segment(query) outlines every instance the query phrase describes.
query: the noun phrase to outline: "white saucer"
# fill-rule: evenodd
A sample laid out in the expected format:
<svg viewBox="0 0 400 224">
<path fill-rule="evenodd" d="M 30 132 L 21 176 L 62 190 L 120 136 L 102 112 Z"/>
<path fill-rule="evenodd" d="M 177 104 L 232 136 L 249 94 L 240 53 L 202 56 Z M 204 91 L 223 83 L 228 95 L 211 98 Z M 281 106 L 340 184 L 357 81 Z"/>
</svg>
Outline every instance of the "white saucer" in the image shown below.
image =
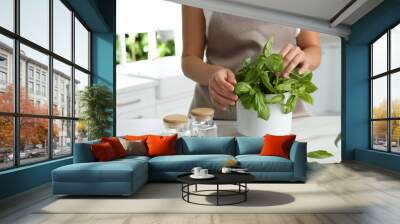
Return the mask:
<svg viewBox="0 0 400 224">
<path fill-rule="evenodd" d="M 215 177 L 215 176 L 211 174 L 203 175 L 205 176 L 196 175 L 192 174 L 191 176 L 190 174 L 190 178 L 197 179 L 210 179 Z"/>
</svg>

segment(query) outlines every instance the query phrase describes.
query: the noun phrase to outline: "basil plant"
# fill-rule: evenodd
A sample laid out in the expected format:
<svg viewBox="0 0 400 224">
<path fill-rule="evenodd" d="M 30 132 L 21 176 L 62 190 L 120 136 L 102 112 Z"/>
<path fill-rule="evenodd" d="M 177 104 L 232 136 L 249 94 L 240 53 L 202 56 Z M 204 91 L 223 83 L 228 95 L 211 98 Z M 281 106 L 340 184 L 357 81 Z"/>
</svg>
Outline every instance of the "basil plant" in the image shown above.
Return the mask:
<svg viewBox="0 0 400 224">
<path fill-rule="evenodd" d="M 307 71 L 301 75 L 297 68 L 291 72 L 288 78 L 283 77 L 279 75 L 284 69 L 284 61 L 281 54 L 271 52 L 273 41 L 273 39 L 269 39 L 265 45 L 260 55 L 258 55 L 257 60 L 253 61 L 249 58 L 245 59 L 241 67 L 235 74 L 237 82 L 234 89 L 235 95 L 236 93 L 245 109 L 254 109 L 257 113 L 259 118 L 266 120 L 268 120 L 270 116 L 269 104 L 280 104 L 283 113 L 289 113 L 294 111 L 298 99 L 310 104 L 313 104 L 313 99 L 311 93 L 315 92 L 317 89 L 316 85 L 312 82 L 312 71 Z M 275 94 L 272 98 L 267 99 L 264 94 Z M 286 100 L 284 93 L 288 92 L 289 95 Z"/>
</svg>

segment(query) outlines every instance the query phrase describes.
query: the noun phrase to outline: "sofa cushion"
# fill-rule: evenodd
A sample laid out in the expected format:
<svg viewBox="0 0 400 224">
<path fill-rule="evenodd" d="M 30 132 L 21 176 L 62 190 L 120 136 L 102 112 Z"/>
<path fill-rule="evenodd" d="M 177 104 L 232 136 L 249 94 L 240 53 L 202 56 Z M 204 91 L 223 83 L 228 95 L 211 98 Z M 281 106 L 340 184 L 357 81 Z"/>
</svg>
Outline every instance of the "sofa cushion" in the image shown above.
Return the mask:
<svg viewBox="0 0 400 224">
<path fill-rule="evenodd" d="M 52 171 L 53 177 L 53 181 L 60 182 L 131 182 L 134 173 L 143 173 L 142 175 L 147 176 L 147 164 L 144 160 L 138 159 L 122 159 L 113 161 L 103 162 L 79 163 L 67 165 L 56 169 Z"/>
<path fill-rule="evenodd" d="M 123 146 L 117 137 L 103 137 L 102 139 L 101 137 L 101 142 L 108 142 L 112 147 L 114 151 L 117 158 L 121 158 L 126 156 L 127 154 Z"/>
<path fill-rule="evenodd" d="M 287 159 L 290 159 L 290 150 L 292 145 L 296 138 L 296 135 L 292 134 L 288 135 L 283 135 L 279 136 L 267 134 L 264 137 L 264 144 L 262 149 L 260 155 L 265 156 L 278 156 L 283 157 Z"/>
<path fill-rule="evenodd" d="M 91 150 L 91 145 L 94 144 L 98 144 L 102 141 L 98 140 L 94 140 L 92 141 L 75 143 L 74 151 L 73 156 L 73 162 L 76 163 L 94 162 L 97 160 L 96 159 L 92 151 Z"/>
<path fill-rule="evenodd" d="M 138 155 L 143 156 L 147 155 L 147 152 L 146 143 L 140 140 L 128 140 L 123 138 L 119 138 L 120 141 L 123 146 L 125 151 L 126 151 L 126 155 Z"/>
<path fill-rule="evenodd" d="M 182 137 L 178 143 L 177 154 L 193 155 L 210 154 L 216 154 L 235 155 L 235 139 L 232 137 Z"/>
<path fill-rule="evenodd" d="M 236 159 L 230 155 L 223 155 L 209 154 L 207 155 L 185 155 L 163 156 L 155 157 L 149 160 L 149 170 L 153 172 L 155 171 L 172 172 L 170 171 L 177 172 L 191 172 L 192 167 L 202 167 L 208 169 L 213 172 L 219 171 L 227 162 L 227 161 L 231 159 Z"/>
<path fill-rule="evenodd" d="M 119 158 L 116 154 L 116 153 L 112 146 L 109 142 L 104 142 L 97 144 L 93 144 L 91 145 L 91 149 L 96 159 L 96 161 L 100 161 L 101 162 L 113 160 Z"/>
<path fill-rule="evenodd" d="M 148 149 L 148 156 L 153 157 L 158 156 L 171 155 L 175 155 L 176 153 L 176 148 L 177 134 L 169 136 L 165 136 L 153 135 L 148 136 L 146 141 Z"/>
<path fill-rule="evenodd" d="M 282 157 L 272 156 L 249 155 L 239 155 L 235 157 L 238 161 L 241 168 L 247 168 L 249 172 L 292 172 L 293 170 L 293 164 L 291 160 L 286 159 Z"/>
<path fill-rule="evenodd" d="M 263 146 L 263 138 L 261 137 L 237 137 L 236 140 L 237 143 L 236 148 L 236 155 L 254 154 L 258 154 L 260 153 Z"/>
</svg>

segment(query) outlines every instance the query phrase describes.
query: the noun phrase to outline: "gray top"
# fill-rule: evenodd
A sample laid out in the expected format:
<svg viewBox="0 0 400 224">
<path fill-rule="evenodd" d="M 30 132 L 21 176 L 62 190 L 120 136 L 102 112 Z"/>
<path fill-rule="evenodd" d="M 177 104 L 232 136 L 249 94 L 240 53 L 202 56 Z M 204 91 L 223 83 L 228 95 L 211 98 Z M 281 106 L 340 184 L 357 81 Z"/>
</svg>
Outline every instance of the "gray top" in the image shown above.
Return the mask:
<svg viewBox="0 0 400 224">
<path fill-rule="evenodd" d="M 246 57 L 251 57 L 253 60 L 261 52 L 265 43 L 270 37 L 274 37 L 273 52 L 279 52 L 286 44 L 290 43 L 296 46 L 296 39 L 299 29 L 295 28 L 271 23 L 217 12 L 204 11 L 206 26 L 206 59 L 208 63 L 221 65 L 232 70 L 234 72 L 238 69 Z M 203 85 L 197 84 L 195 88 L 194 97 L 192 101 L 191 108 L 202 107 L 208 107 L 216 109 L 214 119 L 229 120 L 236 120 L 236 111 L 235 107 L 232 111 L 222 111 L 215 107 L 211 101 L 209 96 L 208 87 Z"/>
</svg>

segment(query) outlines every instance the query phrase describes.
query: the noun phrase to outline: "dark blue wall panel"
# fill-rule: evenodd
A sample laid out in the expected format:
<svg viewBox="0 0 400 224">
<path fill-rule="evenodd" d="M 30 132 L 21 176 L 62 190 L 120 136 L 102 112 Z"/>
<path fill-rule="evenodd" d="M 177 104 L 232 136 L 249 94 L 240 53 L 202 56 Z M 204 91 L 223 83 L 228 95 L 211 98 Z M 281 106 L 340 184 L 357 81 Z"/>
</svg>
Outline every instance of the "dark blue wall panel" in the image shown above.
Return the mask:
<svg viewBox="0 0 400 224">
<path fill-rule="evenodd" d="M 353 159 L 380 166 L 385 168 L 397 170 L 400 165 L 400 161 L 398 156 L 394 156 L 389 159 L 388 155 L 383 155 L 369 150 L 370 131 L 369 116 L 369 107 L 370 103 L 369 94 L 369 65 L 369 44 L 378 36 L 390 27 L 400 21 L 400 0 L 386 0 L 376 8 L 361 19 L 351 27 L 352 30 L 349 39 L 342 41 L 342 61 L 343 59 L 342 78 L 343 82 L 342 89 L 342 122 L 343 139 L 342 150 L 342 156 L 344 160 L 351 160 Z M 397 165 L 394 166 L 393 160 L 398 160 Z"/>
<path fill-rule="evenodd" d="M 71 157 L 58 160 L 43 162 L 45 163 L 36 164 L 11 170 L 0 172 L 0 187 L 1 185 L 0 194 L 0 199 L 22 192 L 38 186 L 42 185 L 51 181 L 51 171 L 56 168 L 62 166 L 67 165 L 72 163 L 72 158 Z"/>
</svg>

